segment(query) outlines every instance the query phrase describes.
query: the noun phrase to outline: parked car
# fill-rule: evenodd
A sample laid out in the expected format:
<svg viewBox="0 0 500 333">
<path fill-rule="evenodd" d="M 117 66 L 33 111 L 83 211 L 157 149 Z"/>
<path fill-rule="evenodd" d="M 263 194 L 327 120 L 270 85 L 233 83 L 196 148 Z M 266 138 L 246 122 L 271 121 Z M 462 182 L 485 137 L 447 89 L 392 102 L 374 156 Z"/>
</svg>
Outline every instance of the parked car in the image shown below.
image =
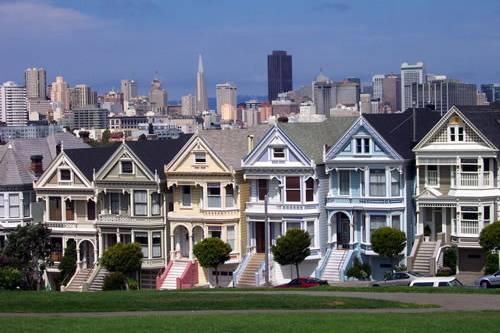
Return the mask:
<svg viewBox="0 0 500 333">
<path fill-rule="evenodd" d="M 450 277 L 428 277 L 418 278 L 412 281 L 410 284 L 411 287 L 415 286 L 418 287 L 463 287 L 463 285 L 457 278 L 453 276 L 448 276 Z"/>
<path fill-rule="evenodd" d="M 500 270 L 492 274 L 483 276 L 479 278 L 475 281 L 475 285 L 481 287 L 481 288 L 500 287 Z"/>
<path fill-rule="evenodd" d="M 371 286 L 375 287 L 384 286 L 409 286 L 412 281 L 418 278 L 424 277 L 425 276 L 417 272 L 408 271 L 410 272 L 395 272 L 383 280 L 379 280 L 371 282 Z"/>
<path fill-rule="evenodd" d="M 306 288 L 319 286 L 328 285 L 328 283 L 326 280 L 322 280 L 314 278 L 307 277 L 305 278 L 298 278 L 294 279 L 289 282 L 288 283 L 276 286 L 273 288 Z"/>
</svg>

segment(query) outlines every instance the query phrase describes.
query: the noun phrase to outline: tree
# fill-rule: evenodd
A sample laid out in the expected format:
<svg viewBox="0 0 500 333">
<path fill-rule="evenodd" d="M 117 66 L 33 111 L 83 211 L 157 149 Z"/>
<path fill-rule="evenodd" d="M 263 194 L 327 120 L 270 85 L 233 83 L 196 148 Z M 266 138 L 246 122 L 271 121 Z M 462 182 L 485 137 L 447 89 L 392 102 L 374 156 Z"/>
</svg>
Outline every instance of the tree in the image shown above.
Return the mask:
<svg viewBox="0 0 500 333">
<path fill-rule="evenodd" d="M 110 137 L 110 133 L 109 129 L 105 129 L 107 130 L 103 131 L 101 141 L 102 144 L 105 145 L 109 144 Z"/>
<path fill-rule="evenodd" d="M 282 265 L 295 265 L 298 279 L 300 277 L 299 270 L 299 265 L 304 259 L 310 255 L 310 251 L 309 247 L 311 243 L 311 238 L 308 232 L 298 229 L 289 229 L 284 236 L 279 237 L 276 241 L 276 245 L 272 245 L 272 251 L 275 261 Z"/>
<path fill-rule="evenodd" d="M 401 231 L 390 227 L 384 227 L 375 230 L 372 235 L 371 240 L 373 251 L 377 253 L 383 257 L 389 258 L 393 267 L 395 266 L 395 260 L 399 257 L 401 252 L 404 250 L 406 243 L 406 238 L 405 233 Z"/>
<path fill-rule="evenodd" d="M 206 238 L 196 244 L 193 248 L 193 253 L 202 267 L 207 268 L 213 268 L 215 272 L 216 280 L 216 285 L 219 286 L 218 270 L 218 266 L 225 263 L 226 261 L 230 259 L 230 254 L 232 250 L 229 244 L 226 243 L 219 238 L 211 237 L 213 238 Z"/>
<path fill-rule="evenodd" d="M 136 243 L 127 244 L 119 243 L 113 246 L 112 246 L 105 251 L 101 259 L 101 264 L 108 270 L 112 272 L 120 272 L 124 274 L 128 274 L 136 272 L 141 268 L 142 261 L 143 255 L 140 244 Z"/>
<path fill-rule="evenodd" d="M 22 273 L 24 282 L 28 288 L 40 290 L 43 272 L 48 261 L 50 261 L 50 254 L 52 249 L 52 245 L 50 241 L 50 231 L 45 225 L 39 224 L 31 224 L 24 226 L 18 226 L 15 231 L 11 232 L 8 236 L 8 242 L 4 253 L 12 262 L 14 267 L 17 267 Z"/>
<path fill-rule="evenodd" d="M 61 272 L 61 278 L 62 284 L 70 276 L 75 272 L 76 268 L 77 256 L 76 243 L 74 239 L 69 240 L 65 249 L 63 258 L 58 266 Z"/>
<path fill-rule="evenodd" d="M 490 252 L 496 248 L 500 250 L 500 220 L 484 227 L 480 234 L 479 241 L 480 245 L 484 250 L 486 252 Z"/>
</svg>

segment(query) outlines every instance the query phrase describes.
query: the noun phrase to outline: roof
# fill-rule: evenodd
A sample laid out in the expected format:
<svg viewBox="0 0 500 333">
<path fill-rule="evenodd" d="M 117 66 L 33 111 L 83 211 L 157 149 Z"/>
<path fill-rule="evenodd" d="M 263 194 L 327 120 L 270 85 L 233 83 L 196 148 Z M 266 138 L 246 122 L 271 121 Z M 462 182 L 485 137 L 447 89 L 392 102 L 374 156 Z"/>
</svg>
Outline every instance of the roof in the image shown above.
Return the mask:
<svg viewBox="0 0 500 333">
<path fill-rule="evenodd" d="M 254 144 L 258 143 L 264 136 L 270 128 L 268 125 L 260 125 L 251 128 L 243 129 L 208 130 L 199 131 L 198 134 L 227 166 L 231 167 L 235 170 L 241 170 L 241 161 L 248 153 L 248 135 L 254 135 Z"/>
<path fill-rule="evenodd" d="M 42 163 L 44 171 L 57 155 L 56 150 L 56 144 L 61 143 L 64 147 L 88 149 L 88 145 L 82 142 L 82 140 L 69 133 L 63 132 L 58 133 L 54 133 L 44 138 L 34 139 L 16 139 L 10 140 L 8 144 L 0 147 L 0 186 L 14 186 L 31 185 L 36 176 L 31 171 L 31 155 L 43 155 Z"/>
<path fill-rule="evenodd" d="M 93 180 L 93 174 L 94 170 L 97 172 L 111 156 L 120 145 L 118 142 L 109 146 L 103 147 L 98 147 L 90 149 L 74 149 L 64 150 L 64 152 L 69 158 L 78 168 L 85 176 L 89 180 Z"/>
<path fill-rule="evenodd" d="M 474 125 L 477 128 L 498 148 L 500 149 L 500 108 L 490 108 L 487 106 L 466 106 L 468 107 L 460 106 L 456 106 Z"/>
<path fill-rule="evenodd" d="M 322 122 L 308 123 L 279 123 L 278 125 L 300 148 L 300 149 L 318 164 L 323 164 L 323 149 L 324 145 L 330 146 L 334 145 L 339 138 L 348 130 L 358 117 L 332 117 Z"/>
<path fill-rule="evenodd" d="M 378 114 L 363 114 L 363 116 L 370 124 L 399 155 L 406 159 L 413 159 L 412 148 L 428 133 L 441 117 L 439 112 L 424 108 L 416 108 L 415 112 L 416 130 L 415 141 L 413 137 L 413 111 L 409 110 L 400 113 Z"/>
</svg>

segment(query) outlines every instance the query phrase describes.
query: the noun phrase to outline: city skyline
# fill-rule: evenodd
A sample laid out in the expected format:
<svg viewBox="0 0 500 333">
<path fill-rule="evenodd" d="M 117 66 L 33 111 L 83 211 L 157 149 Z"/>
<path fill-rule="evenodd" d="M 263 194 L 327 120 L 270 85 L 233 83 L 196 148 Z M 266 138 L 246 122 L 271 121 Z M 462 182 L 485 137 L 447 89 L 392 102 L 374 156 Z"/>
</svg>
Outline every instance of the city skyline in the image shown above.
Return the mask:
<svg viewBox="0 0 500 333">
<path fill-rule="evenodd" d="M 4 1 L 0 3 L 1 28 L 11 32 L 0 39 L 9 51 L 3 56 L 5 60 L 0 68 L 2 82 L 11 80 L 21 84 L 25 69 L 32 67 L 44 67 L 47 71 L 47 81 L 51 82 L 60 74 L 73 86 L 80 83 L 89 84 L 101 94 L 113 88 L 119 91 L 121 79 L 132 79 L 137 82 L 140 94 L 146 94 L 152 78 L 157 70 L 164 87 L 175 100 L 188 93 L 194 93 L 196 86 L 196 67 L 198 54 L 203 54 L 208 97 L 215 97 L 215 84 L 227 81 L 235 82 L 243 95 L 267 95 L 267 69 L 266 56 L 273 50 L 285 49 L 294 59 L 294 86 L 310 85 L 320 68 L 334 81 L 350 76 L 360 77 L 363 82 L 369 82 L 373 75 L 381 73 L 398 73 L 401 63 L 423 61 L 429 73 L 445 74 L 449 77 L 477 84 L 500 81 L 500 70 L 493 67 L 500 52 L 500 44 L 494 36 L 500 19 L 494 15 L 500 7 L 497 1 L 483 1 L 482 5 L 452 6 L 450 1 L 422 1 L 416 7 L 409 3 L 396 1 L 386 1 L 378 5 L 367 1 L 325 1 L 310 3 L 306 1 L 274 2 L 268 5 L 260 1 L 236 4 L 228 1 L 202 1 L 170 2 L 129 0 L 125 3 L 114 1 L 101 2 L 93 1 Z M 229 19 L 215 22 L 209 17 L 222 11 Z M 418 23 L 410 25 L 404 13 L 410 12 Z M 157 45 L 154 53 L 136 45 L 153 45 Z M 138 20 L 136 14 L 140 14 L 146 19 Z M 45 52 L 32 52 L 34 47 Z M 250 49 L 239 45 L 253 45 Z M 19 29 L 9 29 L 15 24 Z M 171 45 L 183 45 L 176 49 Z"/>
</svg>

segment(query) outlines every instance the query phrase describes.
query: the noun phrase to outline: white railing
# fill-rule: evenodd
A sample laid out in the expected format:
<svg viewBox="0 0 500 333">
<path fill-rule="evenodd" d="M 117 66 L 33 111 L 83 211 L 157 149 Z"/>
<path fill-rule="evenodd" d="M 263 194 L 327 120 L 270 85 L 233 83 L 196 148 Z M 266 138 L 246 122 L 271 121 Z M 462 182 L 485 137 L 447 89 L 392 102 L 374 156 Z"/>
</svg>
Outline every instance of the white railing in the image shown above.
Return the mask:
<svg viewBox="0 0 500 333">
<path fill-rule="evenodd" d="M 236 287 L 238 283 L 242 273 L 244 272 L 249 261 L 252 256 L 252 255 L 249 251 L 243 258 L 241 262 L 233 273 L 232 278 L 232 283 L 233 287 Z"/>
<path fill-rule="evenodd" d="M 460 226 L 459 231 L 460 229 L 460 234 L 465 235 L 472 235 L 477 236 L 479 233 L 479 221 L 475 220 L 471 220 L 461 219 L 459 222 Z"/>
<path fill-rule="evenodd" d="M 260 265 L 256 273 L 255 274 L 255 278 L 256 286 L 259 287 L 265 283 L 265 275 L 264 277 L 266 267 L 265 263 L 265 259 Z"/>
<path fill-rule="evenodd" d="M 98 221 L 99 223 L 114 224 L 156 224 L 154 223 L 163 224 L 163 216 L 150 216 L 152 217 L 144 216 L 132 216 L 122 215 L 104 214 L 100 214 Z"/>
<path fill-rule="evenodd" d="M 282 210 L 294 211 L 301 212 L 299 211 L 312 210 L 319 209 L 319 205 L 316 203 L 268 203 L 268 211 L 284 211 Z M 252 210 L 264 210 L 264 202 L 247 202 L 247 209 Z"/>
<path fill-rule="evenodd" d="M 322 276 L 330 257 L 332 251 L 332 247 L 328 247 L 327 251 L 325 253 L 319 262 L 317 267 L 315 270 L 314 274 L 316 278 L 321 279 L 321 275 Z"/>
<path fill-rule="evenodd" d="M 460 185 L 463 187 L 474 187 L 483 186 L 488 187 L 492 185 L 493 183 L 493 176 L 492 172 L 488 171 L 489 172 L 483 172 L 482 175 L 482 180 L 480 183 L 480 173 L 474 172 L 460 172 Z"/>
</svg>

